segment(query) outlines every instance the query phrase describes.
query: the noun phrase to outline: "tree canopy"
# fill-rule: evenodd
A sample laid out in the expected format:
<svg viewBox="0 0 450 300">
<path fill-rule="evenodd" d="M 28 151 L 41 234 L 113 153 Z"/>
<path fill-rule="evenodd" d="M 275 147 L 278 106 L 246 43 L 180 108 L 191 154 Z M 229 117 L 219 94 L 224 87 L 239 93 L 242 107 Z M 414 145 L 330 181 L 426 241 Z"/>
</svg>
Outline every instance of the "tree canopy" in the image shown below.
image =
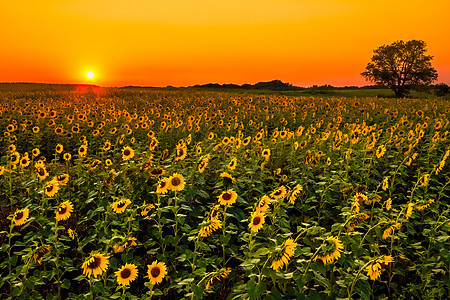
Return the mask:
<svg viewBox="0 0 450 300">
<path fill-rule="evenodd" d="M 408 89 L 414 86 L 423 85 L 428 85 L 437 79 L 438 75 L 436 70 L 432 67 L 431 62 L 433 56 L 426 54 L 426 43 L 421 40 L 412 40 L 405 42 L 401 40 L 388 45 L 384 45 L 374 50 L 374 54 L 361 75 L 371 82 L 391 88 L 394 92 L 396 97 L 403 97 Z"/>
</svg>

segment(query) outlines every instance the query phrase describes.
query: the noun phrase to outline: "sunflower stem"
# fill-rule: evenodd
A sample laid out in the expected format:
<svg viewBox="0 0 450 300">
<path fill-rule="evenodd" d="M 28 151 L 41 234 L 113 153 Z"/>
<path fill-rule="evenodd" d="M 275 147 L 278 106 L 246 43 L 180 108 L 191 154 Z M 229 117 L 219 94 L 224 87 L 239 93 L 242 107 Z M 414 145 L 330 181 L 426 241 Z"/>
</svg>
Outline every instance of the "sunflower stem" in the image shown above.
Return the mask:
<svg viewBox="0 0 450 300">
<path fill-rule="evenodd" d="M 225 242 L 226 228 L 226 222 L 225 224 L 226 219 L 226 215 L 227 205 L 225 205 L 223 215 L 223 225 L 222 230 L 223 238 L 222 242 L 223 258 L 223 267 L 225 267 L 226 261 L 226 246 L 224 240 Z"/>
</svg>

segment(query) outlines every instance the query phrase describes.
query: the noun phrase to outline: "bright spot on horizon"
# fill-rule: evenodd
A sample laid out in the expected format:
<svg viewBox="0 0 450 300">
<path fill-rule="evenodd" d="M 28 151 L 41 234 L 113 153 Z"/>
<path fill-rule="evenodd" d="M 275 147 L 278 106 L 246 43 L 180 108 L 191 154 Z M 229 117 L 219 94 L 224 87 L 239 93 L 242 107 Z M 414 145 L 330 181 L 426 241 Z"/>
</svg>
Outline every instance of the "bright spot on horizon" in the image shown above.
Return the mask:
<svg viewBox="0 0 450 300">
<path fill-rule="evenodd" d="M 92 79 L 94 77 L 94 73 L 91 71 L 90 71 L 85 75 L 90 79 Z"/>
</svg>

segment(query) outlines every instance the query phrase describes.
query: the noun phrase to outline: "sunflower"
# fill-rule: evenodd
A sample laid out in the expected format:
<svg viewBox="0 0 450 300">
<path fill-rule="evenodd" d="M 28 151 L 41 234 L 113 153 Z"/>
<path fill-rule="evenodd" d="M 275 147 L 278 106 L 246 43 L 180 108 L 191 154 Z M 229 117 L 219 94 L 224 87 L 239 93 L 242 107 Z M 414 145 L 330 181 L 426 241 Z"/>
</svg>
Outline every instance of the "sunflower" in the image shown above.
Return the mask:
<svg viewBox="0 0 450 300">
<path fill-rule="evenodd" d="M 273 261 L 272 260 L 271 269 L 276 270 L 288 264 L 290 258 L 294 255 L 296 247 L 299 245 L 291 238 L 288 238 L 282 245 L 278 250 Z"/>
<path fill-rule="evenodd" d="M 141 212 L 141 216 L 146 216 L 150 210 L 154 208 L 155 206 L 152 204 L 150 204 L 146 206 Z"/>
<path fill-rule="evenodd" d="M 220 177 L 224 178 L 225 182 L 233 183 L 234 184 L 236 180 L 235 179 L 233 176 L 226 172 L 222 172 L 220 175 Z"/>
<path fill-rule="evenodd" d="M 187 154 L 187 147 L 184 143 L 182 144 L 177 144 L 176 148 L 176 152 L 175 161 L 177 161 L 185 159 Z"/>
<path fill-rule="evenodd" d="M 341 256 L 341 252 L 344 247 L 338 237 L 329 236 L 324 242 L 321 247 L 321 254 L 318 254 L 314 259 L 315 262 L 317 259 L 321 259 L 324 265 L 325 265 L 334 261 L 333 260 L 337 259 Z"/>
<path fill-rule="evenodd" d="M 377 158 L 380 158 L 384 155 L 386 151 L 386 147 L 383 145 L 381 145 L 377 148 L 376 153 Z"/>
<path fill-rule="evenodd" d="M 387 211 L 391 210 L 392 205 L 392 201 L 390 197 L 387 201 L 386 199 L 386 210 L 389 210 Z"/>
<path fill-rule="evenodd" d="M 34 148 L 32 151 L 33 158 L 34 157 L 36 157 L 40 155 L 40 150 L 38 148 Z"/>
<path fill-rule="evenodd" d="M 258 212 L 264 213 L 269 207 L 271 200 L 267 195 L 265 195 L 258 201 L 257 205 L 256 210 Z"/>
<path fill-rule="evenodd" d="M 49 197 L 53 197 L 59 190 L 59 186 L 58 181 L 54 180 L 51 180 L 45 184 L 43 188 L 45 195 L 47 195 Z"/>
<path fill-rule="evenodd" d="M 132 158 L 133 158 L 134 154 L 134 150 L 131 147 L 127 146 L 122 149 L 122 156 L 123 160 L 128 160 Z"/>
<path fill-rule="evenodd" d="M 153 151 L 157 146 L 158 146 L 159 142 L 155 137 L 152 137 L 149 145 L 149 150 Z M 153 132 L 152 130 L 151 132 Z"/>
<path fill-rule="evenodd" d="M 69 180 L 69 174 L 61 174 L 63 175 L 58 175 L 52 179 L 57 181 L 59 185 L 63 185 L 67 184 L 67 183 Z"/>
<path fill-rule="evenodd" d="M 183 175 L 176 173 L 174 173 L 169 179 L 168 189 L 172 191 L 180 191 L 184 189 L 185 185 L 185 181 Z"/>
<path fill-rule="evenodd" d="M 389 186 L 389 182 L 387 177 L 386 176 L 383 180 L 382 184 L 382 188 L 385 192 L 387 190 Z"/>
<path fill-rule="evenodd" d="M 29 209 L 27 208 L 23 208 L 25 209 L 17 210 L 15 213 L 13 217 L 13 222 L 14 220 L 15 225 L 19 226 L 24 224 L 28 218 L 29 214 Z"/>
<path fill-rule="evenodd" d="M 9 145 L 8 150 L 12 153 L 14 153 L 16 150 L 16 146 L 14 144 L 10 144 L 12 145 Z"/>
<path fill-rule="evenodd" d="M 232 158 L 232 159 L 228 165 L 229 166 L 227 166 L 229 170 L 234 170 L 236 166 L 237 163 L 237 159 L 236 158 Z"/>
<path fill-rule="evenodd" d="M 16 151 L 12 153 L 11 156 L 11 164 L 17 165 L 20 161 L 20 153 Z"/>
<path fill-rule="evenodd" d="M 37 161 L 39 162 L 35 163 L 35 167 L 37 171 L 37 175 L 40 181 L 44 180 L 48 175 L 49 177 L 49 173 L 46 170 L 44 163 L 41 161 Z"/>
<path fill-rule="evenodd" d="M 105 165 L 108 167 L 112 165 L 112 161 L 110 159 L 106 159 L 105 161 Z"/>
<path fill-rule="evenodd" d="M 40 129 L 38 126 L 35 126 L 32 128 L 33 132 L 34 133 L 38 133 Z"/>
<path fill-rule="evenodd" d="M 136 279 L 138 272 L 137 267 L 133 264 L 129 264 L 127 263 L 123 266 L 115 273 L 117 277 L 117 281 L 119 285 L 125 286 L 130 285 L 130 282 Z"/>
<path fill-rule="evenodd" d="M 73 210 L 73 206 L 71 202 L 69 201 L 65 201 L 60 204 L 58 208 L 55 212 L 57 221 L 66 220 L 70 217 L 71 213 Z"/>
<path fill-rule="evenodd" d="M 205 159 L 201 159 L 201 160 L 198 165 L 198 171 L 199 173 L 203 173 L 206 168 L 208 164 L 209 160 Z"/>
<path fill-rule="evenodd" d="M 411 217 L 413 211 L 414 203 L 408 203 L 407 208 L 407 210 L 405 214 L 405 218 L 408 219 L 410 218 L 408 217 Z"/>
<path fill-rule="evenodd" d="M 88 276 L 89 279 L 92 274 L 96 279 L 97 275 L 101 275 L 104 271 L 105 272 L 108 267 L 109 262 L 109 258 L 108 257 L 98 253 L 91 253 L 90 257 L 82 264 L 83 274 Z"/>
<path fill-rule="evenodd" d="M 23 157 L 22 158 L 20 161 L 20 166 L 24 168 L 28 166 L 30 164 L 30 160 L 27 155 Z"/>
<path fill-rule="evenodd" d="M 294 188 L 290 196 L 288 201 L 293 205 L 295 204 L 295 200 L 297 199 L 298 195 L 303 189 L 302 185 L 298 184 L 294 187 Z"/>
<path fill-rule="evenodd" d="M 258 232 L 262 227 L 265 221 L 263 213 L 256 211 L 251 215 L 251 220 L 248 226 L 253 232 Z"/>
<path fill-rule="evenodd" d="M 63 158 L 65 161 L 70 161 L 71 159 L 71 154 L 69 153 L 64 153 Z"/>
<path fill-rule="evenodd" d="M 164 194 L 167 193 L 169 185 L 169 178 L 165 177 L 160 180 L 157 186 L 157 188 L 156 193 L 160 194 Z"/>
<path fill-rule="evenodd" d="M 111 208 L 112 207 L 114 212 L 119 214 L 124 212 L 126 208 L 131 202 L 129 199 L 124 198 L 111 204 Z"/>
<path fill-rule="evenodd" d="M 153 169 L 149 171 L 150 176 L 156 177 L 160 177 L 160 176 L 164 175 L 165 171 L 163 168 L 155 168 L 157 169 Z"/>
<path fill-rule="evenodd" d="M 75 231 L 69 228 L 67 231 L 70 239 L 74 240 L 76 234 Z"/>
<path fill-rule="evenodd" d="M 270 149 L 266 148 L 268 149 L 265 149 L 263 150 L 261 155 L 265 158 L 266 162 L 269 158 L 271 153 Z"/>
<path fill-rule="evenodd" d="M 231 205 L 236 202 L 237 197 L 237 193 L 233 190 L 232 189 L 222 192 L 220 196 L 218 196 L 218 200 L 221 205 Z"/>
<path fill-rule="evenodd" d="M 157 260 L 150 265 L 148 265 L 148 276 L 152 285 L 154 285 L 162 282 L 162 280 L 167 274 L 167 268 L 164 262 L 159 262 L 159 264 Z"/>
<path fill-rule="evenodd" d="M 287 192 L 286 188 L 283 186 L 281 186 L 278 188 L 270 194 L 271 197 L 276 200 L 284 198 Z"/>
<path fill-rule="evenodd" d="M 63 149 L 63 145 L 59 144 L 58 143 L 55 149 L 56 152 L 60 154 L 61 152 L 62 154 Z"/>
<path fill-rule="evenodd" d="M 87 151 L 87 146 L 83 144 L 83 145 L 80 146 L 78 152 L 78 153 L 80 157 L 84 157 L 86 155 Z"/>
<path fill-rule="evenodd" d="M 102 149 L 103 151 L 107 151 L 110 150 L 111 146 L 111 143 L 108 139 L 107 142 L 106 140 Z"/>
<path fill-rule="evenodd" d="M 6 169 L 2 166 L 0 166 L 0 175 L 3 175 Z"/>
</svg>

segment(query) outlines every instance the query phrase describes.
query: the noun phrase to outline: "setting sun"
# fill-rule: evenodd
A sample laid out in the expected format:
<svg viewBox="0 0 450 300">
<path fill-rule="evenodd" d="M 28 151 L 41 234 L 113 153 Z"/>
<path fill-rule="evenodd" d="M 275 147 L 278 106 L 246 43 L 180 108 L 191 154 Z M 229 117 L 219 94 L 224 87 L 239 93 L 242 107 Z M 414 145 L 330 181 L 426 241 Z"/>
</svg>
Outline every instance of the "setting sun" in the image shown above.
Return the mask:
<svg viewBox="0 0 450 300">
<path fill-rule="evenodd" d="M 92 79 L 94 77 L 94 73 L 90 71 L 91 72 L 89 72 L 85 75 L 90 79 Z"/>
</svg>

